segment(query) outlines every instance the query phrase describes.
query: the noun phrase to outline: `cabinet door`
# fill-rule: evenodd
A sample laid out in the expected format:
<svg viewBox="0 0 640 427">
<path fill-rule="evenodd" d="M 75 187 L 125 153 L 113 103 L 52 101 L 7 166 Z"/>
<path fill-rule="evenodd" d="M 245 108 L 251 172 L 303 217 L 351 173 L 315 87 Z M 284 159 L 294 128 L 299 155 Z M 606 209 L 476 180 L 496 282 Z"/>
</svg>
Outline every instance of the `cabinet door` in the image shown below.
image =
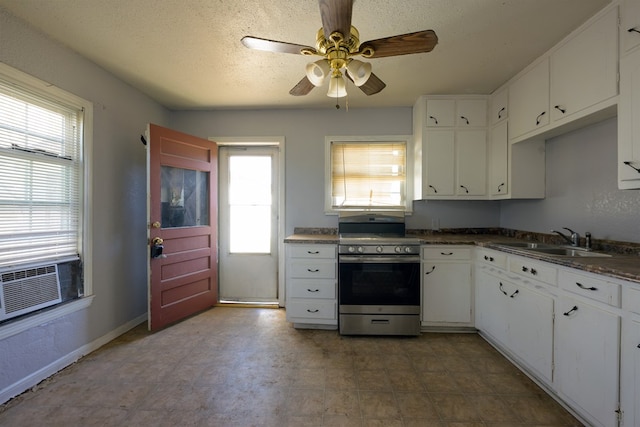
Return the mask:
<svg viewBox="0 0 640 427">
<path fill-rule="evenodd" d="M 495 124 L 507 118 L 508 116 L 508 88 L 505 87 L 499 91 L 492 95 L 491 99 L 490 120 L 490 124 Z"/>
<path fill-rule="evenodd" d="M 482 127 L 486 126 L 487 116 L 487 103 L 485 99 L 480 99 L 476 100 L 458 100 L 456 106 L 456 123 L 457 127 Z"/>
<path fill-rule="evenodd" d="M 621 408 L 624 412 L 624 414 L 622 426 L 636 426 L 640 425 L 640 387 L 640 317 L 636 316 L 626 315 L 623 319 L 621 349 Z"/>
<path fill-rule="evenodd" d="M 623 46 L 623 50 L 627 52 L 640 45 L 640 0 L 623 0 L 621 14 L 621 39 Z"/>
<path fill-rule="evenodd" d="M 508 129 L 507 122 L 505 121 L 495 126 L 491 131 L 490 150 L 489 173 L 489 194 L 492 196 L 503 196 L 507 195 L 509 190 L 508 181 Z"/>
<path fill-rule="evenodd" d="M 500 343 L 506 346 L 507 340 L 507 299 L 503 293 L 506 292 L 504 282 L 498 277 L 489 273 L 483 268 L 476 269 L 476 311 L 478 314 L 478 322 L 476 326 L 478 329 Z"/>
<path fill-rule="evenodd" d="M 549 61 L 547 57 L 515 81 L 509 88 L 510 139 L 515 139 L 524 135 L 534 130 L 544 128 L 549 122 L 549 115 L 548 111 L 549 103 Z"/>
<path fill-rule="evenodd" d="M 564 397 L 579 406 L 581 413 L 587 414 L 603 426 L 617 426 L 616 409 L 617 409 L 619 385 L 619 347 L 620 321 L 619 316 L 577 299 L 563 296 L 560 299 L 556 320 L 557 324 L 556 377 L 559 390 Z"/>
<path fill-rule="evenodd" d="M 422 318 L 423 322 L 438 323 L 455 323 L 470 324 L 472 319 L 471 310 L 472 291 L 471 286 L 471 263 L 432 263 L 426 260 L 423 264 L 423 303 L 422 307 L 423 313 Z"/>
<path fill-rule="evenodd" d="M 455 157 L 455 149 L 454 140 L 455 134 L 453 130 L 426 130 L 426 150 L 423 151 L 423 173 L 426 175 L 423 178 L 423 194 L 430 196 L 450 196 L 454 195 Z"/>
<path fill-rule="evenodd" d="M 455 115 L 455 101 L 451 99 L 428 99 L 426 102 L 426 123 L 427 127 L 452 127 L 456 124 Z"/>
<path fill-rule="evenodd" d="M 617 95 L 618 59 L 618 17 L 617 8 L 613 8 L 606 14 L 568 41 L 551 55 L 551 115 L 553 120 L 561 120 L 609 98 Z"/>
<path fill-rule="evenodd" d="M 618 110 L 618 188 L 623 189 L 635 189 L 640 188 L 640 120 L 636 119 L 640 116 L 640 49 L 620 59 L 620 92 Z"/>
<path fill-rule="evenodd" d="M 457 175 L 456 193 L 460 196 L 480 196 L 486 194 L 486 178 L 487 172 L 486 161 L 487 155 L 486 130 L 464 130 L 456 132 L 456 152 L 457 163 L 456 167 Z"/>
<path fill-rule="evenodd" d="M 550 384 L 552 380 L 553 345 L 553 319 L 554 301 L 551 296 L 531 290 L 525 286 L 520 285 L 508 295 L 509 303 L 509 319 L 508 342 L 513 352 L 523 359 L 526 363 Z"/>
</svg>

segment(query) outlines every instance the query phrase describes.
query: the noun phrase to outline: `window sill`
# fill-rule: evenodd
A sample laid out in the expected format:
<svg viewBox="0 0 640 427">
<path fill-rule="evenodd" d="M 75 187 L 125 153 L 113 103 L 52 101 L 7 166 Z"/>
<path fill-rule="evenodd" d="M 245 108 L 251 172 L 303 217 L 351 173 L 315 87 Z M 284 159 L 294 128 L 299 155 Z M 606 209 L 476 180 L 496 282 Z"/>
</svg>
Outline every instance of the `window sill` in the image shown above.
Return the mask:
<svg viewBox="0 0 640 427">
<path fill-rule="evenodd" d="M 94 296 L 88 296 L 62 304 L 51 309 L 27 317 L 23 319 L 0 326 L 0 341 L 23 332 L 29 329 L 54 320 L 77 311 L 82 310 L 90 306 L 93 300 Z"/>
</svg>

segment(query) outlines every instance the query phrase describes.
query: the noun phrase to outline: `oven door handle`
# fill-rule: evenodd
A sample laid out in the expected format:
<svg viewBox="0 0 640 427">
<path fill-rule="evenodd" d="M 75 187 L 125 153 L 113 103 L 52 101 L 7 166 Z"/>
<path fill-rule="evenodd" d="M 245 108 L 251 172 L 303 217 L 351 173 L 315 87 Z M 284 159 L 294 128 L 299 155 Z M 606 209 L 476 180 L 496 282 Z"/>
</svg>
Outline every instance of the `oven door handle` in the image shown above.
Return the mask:
<svg viewBox="0 0 640 427">
<path fill-rule="evenodd" d="M 343 263 L 386 263 L 420 263 L 420 257 L 412 256 L 339 256 L 338 264 Z"/>
</svg>

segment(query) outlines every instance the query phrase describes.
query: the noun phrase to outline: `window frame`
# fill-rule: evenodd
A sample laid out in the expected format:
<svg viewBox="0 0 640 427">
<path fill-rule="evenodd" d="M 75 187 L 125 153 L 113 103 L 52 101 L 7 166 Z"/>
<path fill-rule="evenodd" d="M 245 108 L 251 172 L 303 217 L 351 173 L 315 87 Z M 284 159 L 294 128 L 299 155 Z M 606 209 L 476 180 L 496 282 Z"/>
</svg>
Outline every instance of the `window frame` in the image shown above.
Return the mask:
<svg viewBox="0 0 640 427">
<path fill-rule="evenodd" d="M 93 147 L 93 104 L 86 100 L 5 64 L 0 62 L 0 77 L 6 82 L 17 88 L 78 109 L 83 111 L 82 124 L 81 145 L 80 149 L 81 157 L 79 192 L 81 198 L 80 203 L 78 239 L 78 253 L 83 266 L 83 280 L 84 296 L 93 296 L 92 275 L 92 236 L 91 217 L 92 197 L 90 189 L 92 188 L 92 178 L 90 173 L 92 169 Z M 17 268 L 13 267 L 4 267 L 3 270 Z M 34 264 L 42 264 L 48 261 L 38 262 Z M 55 263 L 60 260 L 50 260 Z"/>
<path fill-rule="evenodd" d="M 412 197 L 414 193 L 414 169 L 413 165 L 414 159 L 414 147 L 412 135 L 381 135 L 367 136 L 359 135 L 357 136 L 326 136 L 324 150 L 324 182 L 325 186 L 324 193 L 324 206 L 325 214 L 330 215 L 335 215 L 343 211 L 398 211 L 402 210 L 406 213 L 412 213 Z M 348 143 L 369 143 L 373 144 L 378 143 L 401 143 L 406 145 L 406 175 L 404 189 L 405 192 L 404 197 L 405 204 L 401 207 L 375 206 L 350 207 L 346 208 L 336 208 L 332 206 L 332 180 L 331 173 L 332 169 L 331 158 L 331 146 L 333 142 Z"/>
</svg>

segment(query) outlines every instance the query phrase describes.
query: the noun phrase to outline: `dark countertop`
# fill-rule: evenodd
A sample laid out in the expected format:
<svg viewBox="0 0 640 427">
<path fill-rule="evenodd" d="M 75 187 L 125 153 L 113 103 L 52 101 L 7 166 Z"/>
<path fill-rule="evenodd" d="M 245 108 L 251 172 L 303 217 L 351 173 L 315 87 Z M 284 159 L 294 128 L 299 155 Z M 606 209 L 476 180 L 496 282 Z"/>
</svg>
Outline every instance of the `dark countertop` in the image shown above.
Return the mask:
<svg viewBox="0 0 640 427">
<path fill-rule="evenodd" d="M 602 275 L 633 282 L 640 284 L 640 257 L 636 254 L 622 254 L 612 253 L 610 257 L 562 257 L 524 251 L 499 245 L 503 243 L 514 242 L 523 240 L 496 234 L 444 234 L 411 234 L 411 236 L 420 239 L 421 244 L 456 245 L 474 245 L 534 259 Z M 338 234 L 295 234 L 285 238 L 285 243 L 318 244 L 339 244 Z"/>
</svg>

